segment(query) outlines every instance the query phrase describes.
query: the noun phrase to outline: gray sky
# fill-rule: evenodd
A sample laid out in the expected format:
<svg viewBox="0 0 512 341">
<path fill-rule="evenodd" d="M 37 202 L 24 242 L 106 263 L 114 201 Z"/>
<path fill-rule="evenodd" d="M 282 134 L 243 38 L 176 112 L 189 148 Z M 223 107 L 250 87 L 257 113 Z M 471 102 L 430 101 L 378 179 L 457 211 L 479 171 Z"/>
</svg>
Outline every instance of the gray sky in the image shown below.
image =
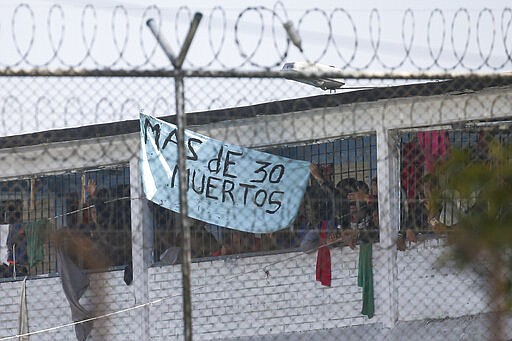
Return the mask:
<svg viewBox="0 0 512 341">
<path fill-rule="evenodd" d="M 457 53 L 467 48 L 464 60 L 469 67 L 478 68 L 491 50 L 489 64 L 498 66 L 506 59 L 504 39 L 509 50 L 512 50 L 512 20 L 510 11 L 500 18 L 507 1 L 490 0 L 484 3 L 475 1 L 410 1 L 406 3 L 395 1 L 328 1 L 315 2 L 299 0 L 281 2 L 262 0 L 249 5 L 274 8 L 282 21 L 289 19 L 293 21 L 303 40 L 304 54 L 292 47 L 289 51 L 288 60 L 311 60 L 337 66 L 350 66 L 354 69 L 371 67 L 371 72 L 394 67 L 405 57 L 404 44 L 411 43 L 410 62 L 403 65 L 404 70 L 432 67 L 432 61 L 439 58 L 441 66 L 448 69 L 457 64 Z M 63 60 L 70 64 L 78 63 L 85 52 L 85 45 L 91 41 L 94 27 L 96 32 L 92 53 L 98 63 L 108 65 L 115 60 L 116 50 L 113 43 L 114 35 L 120 46 L 128 32 L 126 59 L 135 64 L 142 62 L 145 56 L 141 52 L 140 41 L 144 41 L 144 48 L 150 51 L 154 40 L 146 27 L 141 28 L 142 18 L 155 17 L 156 10 L 147 8 L 152 4 L 159 7 L 163 22 L 162 28 L 176 51 L 188 27 L 190 13 L 183 11 L 177 20 L 176 14 L 181 6 L 188 6 L 190 12 L 201 11 L 204 16 L 187 59 L 189 67 L 210 66 L 215 69 L 224 66 L 237 67 L 243 64 L 243 53 L 249 54 L 261 38 L 260 46 L 252 61 L 259 66 L 274 66 L 285 46 L 286 37 L 280 25 L 272 32 L 272 16 L 265 11 L 262 18 L 255 11 L 246 11 L 237 23 L 237 16 L 247 7 L 238 1 L 204 1 L 198 0 L 176 1 L 99 1 L 70 0 L 62 2 L 64 21 L 60 20 L 60 12 L 53 11 L 51 30 L 55 46 L 60 36 L 60 24 L 64 22 L 65 32 L 61 49 Z M 13 28 L 21 49 L 28 46 L 32 36 L 31 29 L 35 23 L 33 46 L 28 59 L 35 64 L 41 64 L 52 55 L 48 38 L 48 10 L 54 2 L 42 0 L 24 1 L 33 8 L 34 19 L 24 7 L 18 11 L 14 25 L 11 19 L 16 2 L 0 0 L 0 39 L 5 42 L 0 61 L 3 65 L 16 62 L 20 55 L 12 40 Z M 379 62 L 369 63 L 373 55 L 372 37 L 379 42 Z M 116 5 L 125 6 L 128 16 L 118 10 L 115 21 L 116 33 L 112 33 L 113 10 Z M 91 10 L 81 22 L 81 12 L 86 4 L 92 4 L 96 10 L 96 23 Z M 159 49 L 153 59 L 159 66 L 168 63 Z M 226 26 L 224 30 L 221 11 L 212 9 L 221 5 L 226 16 Z M 222 63 L 209 64 L 217 50 Z M 453 21 L 456 10 L 462 7 L 468 9 Z M 333 11 L 332 27 L 328 25 L 327 18 Z M 331 28 L 333 40 L 328 42 L 328 33 Z M 370 15 L 373 8 L 378 9 L 378 15 Z M 413 10 L 404 18 L 405 8 Z M 508 36 L 503 35 L 502 28 L 508 29 Z M 238 22 L 238 30 L 235 36 L 235 26 Z M 125 30 L 128 21 L 130 30 Z M 82 23 L 85 34 L 82 38 Z M 277 38 L 277 48 L 273 38 Z M 490 10 L 482 13 L 483 8 Z"/>
<path fill-rule="evenodd" d="M 251 2 L 248 6 L 262 6 L 277 11 L 277 19 L 267 11 L 246 10 L 246 5 L 238 1 L 155 1 L 156 8 L 143 1 L 93 1 L 66 0 L 48 16 L 54 2 L 42 0 L 25 1 L 31 9 L 12 1 L 0 0 L 0 68 L 30 69 L 34 67 L 65 68 L 101 68 L 113 66 L 118 69 L 171 67 L 144 23 L 149 17 L 162 18 L 162 30 L 177 53 L 189 25 L 191 12 L 201 11 L 204 16 L 186 59 L 185 68 L 234 69 L 259 69 L 266 66 L 278 71 L 284 62 L 310 60 L 339 67 L 349 71 L 449 71 L 462 72 L 473 71 L 498 72 L 511 71 L 512 37 L 512 10 L 504 10 L 509 3 L 505 1 L 409 1 L 405 5 L 412 10 L 404 16 L 406 8 L 401 1 L 328 1 L 315 2 L 300 0 Z M 0 135 L 11 135 L 19 133 L 136 118 L 140 108 L 157 115 L 172 114 L 174 110 L 174 96 L 171 82 L 125 79 L 114 79 L 97 81 L 74 79 L 26 79 L 0 78 L 0 87 L 5 90 L 0 95 Z M 326 93 L 319 89 L 292 81 L 195 79 L 187 81 L 187 95 L 186 110 L 190 112 L 300 97 Z M 291 45 L 286 58 L 282 58 L 287 40 L 281 22 L 291 19 L 302 38 L 304 54 Z M 347 87 L 369 84 L 347 79 Z M 382 81 L 371 83 L 376 86 L 389 86 L 397 83 Z M 82 17 L 85 4 L 93 4 L 95 11 L 89 8 Z M 10 121 L 5 118 L 13 114 L 23 120 Z M 123 5 L 127 11 L 114 10 L 117 5 Z M 244 57 L 254 50 L 251 60 Z M 378 58 L 373 54 L 378 43 Z M 467 8 L 464 12 L 456 12 L 460 7 Z M 181 6 L 188 6 L 189 11 L 184 10 Z M 55 57 L 53 48 L 59 51 Z M 124 52 L 120 60 L 119 51 Z"/>
</svg>

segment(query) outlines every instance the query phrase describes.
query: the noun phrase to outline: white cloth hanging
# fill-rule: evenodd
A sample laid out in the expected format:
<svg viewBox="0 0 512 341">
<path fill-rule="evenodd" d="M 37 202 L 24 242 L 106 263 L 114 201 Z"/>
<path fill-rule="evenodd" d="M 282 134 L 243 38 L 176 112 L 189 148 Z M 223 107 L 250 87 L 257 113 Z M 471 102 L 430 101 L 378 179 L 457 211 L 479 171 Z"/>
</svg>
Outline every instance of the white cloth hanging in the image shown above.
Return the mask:
<svg viewBox="0 0 512 341">
<path fill-rule="evenodd" d="M 1 224 L 0 227 L 0 262 L 3 263 L 7 263 L 8 253 L 7 244 L 7 240 L 9 232 L 9 225 L 7 224 Z"/>
<path fill-rule="evenodd" d="M 20 302 L 19 317 L 18 335 L 21 335 L 26 334 L 29 332 L 28 321 L 28 314 L 26 296 L 26 281 L 27 277 L 25 277 L 22 283 Z M 23 341 L 27 341 L 29 340 L 29 336 L 23 336 L 18 339 L 18 340 Z"/>
</svg>

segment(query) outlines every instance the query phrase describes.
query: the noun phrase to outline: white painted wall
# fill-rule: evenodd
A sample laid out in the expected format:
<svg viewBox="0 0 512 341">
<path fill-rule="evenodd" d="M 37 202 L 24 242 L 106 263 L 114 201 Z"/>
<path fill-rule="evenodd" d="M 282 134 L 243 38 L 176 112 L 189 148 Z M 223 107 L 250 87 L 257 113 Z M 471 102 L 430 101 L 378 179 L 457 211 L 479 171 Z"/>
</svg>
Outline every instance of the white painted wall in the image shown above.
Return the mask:
<svg viewBox="0 0 512 341">
<path fill-rule="evenodd" d="M 458 317 L 466 315 L 472 315 L 488 311 L 488 301 L 485 290 L 485 282 L 473 272 L 468 269 L 463 270 L 455 267 L 451 264 L 442 263 L 447 250 L 444 240 L 427 240 L 421 245 L 399 253 L 397 258 L 398 276 L 397 284 L 398 292 L 398 305 L 399 319 L 404 321 L 428 319 L 440 319 L 448 317 Z"/>
<path fill-rule="evenodd" d="M 379 314 L 370 320 L 360 315 L 361 305 L 361 290 L 357 285 L 357 250 L 335 248 L 331 250 L 332 268 L 332 287 L 325 287 L 315 280 L 316 262 L 316 254 L 292 253 L 196 263 L 192 265 L 194 331 L 194 339 L 200 340 L 217 339 L 240 336 L 251 336 L 343 327 L 357 324 L 380 321 Z M 167 299 L 151 306 L 150 313 L 151 337 L 155 340 L 183 339 L 183 328 L 181 304 L 181 271 L 179 265 L 150 268 L 150 300 Z M 270 275 L 267 279 L 264 269 L 268 269 Z"/>
<path fill-rule="evenodd" d="M 69 304 L 63 292 L 60 277 L 27 280 L 26 291 L 29 331 L 32 332 L 51 329 L 45 332 L 32 336 L 30 340 L 76 340 L 74 328 L 69 322 L 72 322 Z M 81 300 L 83 306 L 99 315 L 132 307 L 135 303 L 135 296 L 133 287 L 129 287 L 123 282 L 123 271 L 114 271 L 110 272 L 91 274 L 90 279 L 91 284 L 89 288 L 84 294 Z M 16 335 L 18 331 L 18 321 L 20 310 L 20 296 L 23 281 L 0 282 L 0 339 L 11 336 Z M 134 321 L 134 313 L 130 311 L 114 315 L 95 321 L 90 340 L 103 340 L 117 337 L 121 340 L 134 340 L 133 336 L 138 326 Z"/>
<path fill-rule="evenodd" d="M 371 320 L 360 314 L 362 303 L 362 290 L 357 285 L 358 249 L 332 248 L 332 286 L 328 289 L 315 280 L 316 254 L 292 253 L 192 263 L 193 323 L 194 340 L 208 340 L 239 336 L 253 336 L 336 328 L 373 323 L 385 323 L 387 311 L 383 307 L 386 296 L 388 274 L 383 249 L 374 244 L 374 282 L 376 314 Z M 140 320 L 148 313 L 148 333 L 142 339 L 161 340 L 183 340 L 181 267 L 175 266 L 150 267 L 147 272 L 149 286 L 147 302 L 137 302 L 136 286 L 125 286 L 122 270 L 91 275 L 91 285 L 81 301 L 84 306 L 101 314 L 122 311 L 95 321 L 90 340 L 139 340 Z M 436 240 L 432 240 L 397 255 L 398 318 L 402 321 L 443 318 L 477 314 L 487 310 L 486 297 L 480 286 L 481 282 L 472 272 L 442 267 L 437 264 L 438 256 L 446 249 Z M 58 277 L 26 281 L 30 332 L 71 323 L 71 314 Z M 0 338 L 17 334 L 21 281 L 0 283 L 0 322 Z M 38 340 L 74 340 L 74 330 L 71 325 L 34 336 Z M 270 277 L 266 277 L 264 269 L 268 269 Z"/>
</svg>

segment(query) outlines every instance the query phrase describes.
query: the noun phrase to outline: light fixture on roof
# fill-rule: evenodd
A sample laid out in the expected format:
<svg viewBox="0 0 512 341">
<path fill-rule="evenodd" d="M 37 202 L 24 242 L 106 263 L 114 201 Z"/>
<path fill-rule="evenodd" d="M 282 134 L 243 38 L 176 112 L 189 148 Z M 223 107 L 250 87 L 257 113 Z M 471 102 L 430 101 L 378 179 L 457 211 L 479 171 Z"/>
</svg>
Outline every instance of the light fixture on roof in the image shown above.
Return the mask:
<svg viewBox="0 0 512 341">
<path fill-rule="evenodd" d="M 293 80 L 317 87 L 326 90 L 334 91 L 341 88 L 345 84 L 345 80 L 341 78 L 326 77 L 314 78 L 314 74 L 326 74 L 341 73 L 342 70 L 330 65 L 325 65 L 317 63 L 312 63 L 307 61 L 305 62 L 291 62 L 285 63 L 281 71 L 286 73 L 285 78 Z M 296 29 L 295 29 L 292 21 L 288 21 L 282 24 L 288 36 L 288 37 L 295 46 L 303 53 L 301 37 Z M 299 74 L 310 74 L 312 78 L 302 76 Z"/>
<path fill-rule="evenodd" d="M 316 74 L 341 73 L 342 70 L 333 66 L 316 63 L 304 62 L 289 62 L 285 63 L 281 71 L 286 74 L 285 78 L 321 88 L 321 89 L 333 91 L 340 88 L 345 84 L 345 80 L 341 78 L 326 77 L 314 78 L 300 77 L 300 74 Z"/>
</svg>

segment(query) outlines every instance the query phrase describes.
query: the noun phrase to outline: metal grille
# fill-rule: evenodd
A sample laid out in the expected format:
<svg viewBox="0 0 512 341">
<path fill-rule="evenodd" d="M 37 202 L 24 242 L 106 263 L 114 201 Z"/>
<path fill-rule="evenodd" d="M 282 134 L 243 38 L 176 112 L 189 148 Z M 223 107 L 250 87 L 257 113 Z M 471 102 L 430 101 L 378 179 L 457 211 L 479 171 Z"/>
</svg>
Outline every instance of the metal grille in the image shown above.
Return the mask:
<svg viewBox="0 0 512 341">
<path fill-rule="evenodd" d="M 85 231 L 96 239 L 105 241 L 105 256 L 109 258 L 107 263 L 112 266 L 127 266 L 131 261 L 129 169 L 126 165 L 99 169 L 76 170 L 54 175 L 39 175 L 28 178 L 5 181 L 1 182 L 2 212 L 2 223 L 9 227 L 6 249 L 9 253 L 8 261 L 11 265 L 3 277 L 35 276 L 45 274 L 53 274 L 57 273 L 55 252 L 52 246 L 52 235 L 65 228 L 77 231 Z M 103 214 L 99 213 L 97 225 L 92 219 L 90 211 L 94 208 L 94 202 L 87 197 L 85 186 L 90 181 L 94 181 L 98 187 L 102 201 L 106 208 Z M 23 230 L 15 231 L 12 227 L 18 224 L 23 225 Z M 38 254 L 36 258 L 30 260 L 29 255 L 33 257 Z"/>
<path fill-rule="evenodd" d="M 400 137 L 401 209 L 401 236 L 405 238 L 405 229 L 412 229 L 423 238 L 432 238 L 435 234 L 435 225 L 440 223 L 449 228 L 457 223 L 456 210 L 449 210 L 441 209 L 437 212 L 428 212 L 428 202 L 432 192 L 440 190 L 439 185 L 434 183 L 429 179 L 430 173 L 435 172 L 435 163 L 442 161 L 443 157 L 448 155 L 450 149 L 471 151 L 474 159 L 478 161 L 488 153 L 488 144 L 490 140 L 496 140 L 500 145 L 507 146 L 510 142 L 510 121 L 483 122 L 467 122 L 457 123 L 448 127 L 438 127 L 418 128 L 411 132 L 403 132 Z M 447 233 L 445 229 L 437 232 Z"/>
</svg>

